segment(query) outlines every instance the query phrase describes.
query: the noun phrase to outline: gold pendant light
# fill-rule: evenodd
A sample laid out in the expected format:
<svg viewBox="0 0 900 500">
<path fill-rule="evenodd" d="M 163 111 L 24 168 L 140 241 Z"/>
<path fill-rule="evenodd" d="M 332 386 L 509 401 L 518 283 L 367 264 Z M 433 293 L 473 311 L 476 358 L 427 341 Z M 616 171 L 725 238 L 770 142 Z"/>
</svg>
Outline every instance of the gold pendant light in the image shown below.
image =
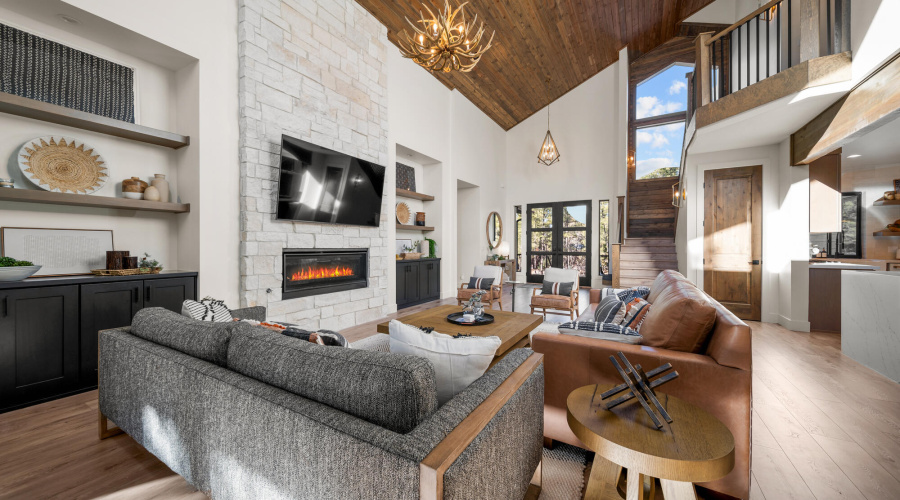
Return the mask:
<svg viewBox="0 0 900 500">
<path fill-rule="evenodd" d="M 561 156 L 550 131 L 550 109 L 548 104 L 548 129 L 542 144 L 541 149 L 538 155 L 538 161 L 544 165 L 549 166 L 559 161 Z"/>
<path fill-rule="evenodd" d="M 477 20 L 477 13 L 471 24 L 466 24 L 465 7 L 468 2 L 463 3 L 452 12 L 448 0 L 445 0 L 444 12 L 436 16 L 427 5 L 422 4 L 431 17 L 427 21 L 420 10 L 420 28 L 406 17 L 406 19 L 414 32 L 413 37 L 404 30 L 398 40 L 402 56 L 413 60 L 421 66 L 431 71 L 449 72 L 453 71 L 468 72 L 472 70 L 486 51 L 490 48 L 495 31 L 484 47 L 480 47 L 485 29 L 483 23 L 474 31 Z M 461 16 L 461 21 L 456 18 Z"/>
</svg>

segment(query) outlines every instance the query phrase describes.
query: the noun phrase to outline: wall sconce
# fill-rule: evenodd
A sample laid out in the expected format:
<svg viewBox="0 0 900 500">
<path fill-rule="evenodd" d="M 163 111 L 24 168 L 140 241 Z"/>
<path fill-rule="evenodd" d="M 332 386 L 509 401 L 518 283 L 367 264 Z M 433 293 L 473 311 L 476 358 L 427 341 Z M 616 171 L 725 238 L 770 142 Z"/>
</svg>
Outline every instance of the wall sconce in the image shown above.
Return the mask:
<svg viewBox="0 0 900 500">
<path fill-rule="evenodd" d="M 672 185 L 672 205 L 678 208 L 682 208 L 686 199 L 686 187 L 682 187 L 680 182 Z"/>
</svg>

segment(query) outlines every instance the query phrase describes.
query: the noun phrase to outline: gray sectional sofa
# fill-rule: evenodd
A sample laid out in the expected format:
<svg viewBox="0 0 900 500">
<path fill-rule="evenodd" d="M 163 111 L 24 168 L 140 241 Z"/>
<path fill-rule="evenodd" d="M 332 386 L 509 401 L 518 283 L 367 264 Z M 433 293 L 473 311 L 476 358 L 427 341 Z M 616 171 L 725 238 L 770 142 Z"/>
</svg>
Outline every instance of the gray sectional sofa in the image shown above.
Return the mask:
<svg viewBox="0 0 900 500">
<path fill-rule="evenodd" d="M 107 418 L 201 491 L 215 499 L 281 498 L 336 499 L 373 498 L 522 499 L 541 460 L 543 428 L 543 357 L 526 348 L 514 351 L 445 405 L 437 406 L 433 365 L 423 358 L 388 353 L 314 345 L 244 323 L 213 324 L 191 320 L 161 308 L 139 310 L 131 327 L 101 331 L 99 399 L 102 437 L 109 436 Z M 264 318 L 265 310 L 235 311 L 237 317 Z"/>
</svg>

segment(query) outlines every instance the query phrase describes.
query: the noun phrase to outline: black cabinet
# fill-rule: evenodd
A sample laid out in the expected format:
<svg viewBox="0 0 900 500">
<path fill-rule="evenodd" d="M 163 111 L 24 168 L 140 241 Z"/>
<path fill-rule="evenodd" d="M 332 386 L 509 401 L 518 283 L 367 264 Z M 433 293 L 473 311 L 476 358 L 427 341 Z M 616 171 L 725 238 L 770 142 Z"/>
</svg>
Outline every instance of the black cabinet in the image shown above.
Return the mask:
<svg viewBox="0 0 900 500">
<path fill-rule="evenodd" d="M 131 325 L 133 317 L 144 305 L 142 284 L 151 282 L 135 281 L 129 282 L 99 283 L 80 286 L 81 305 L 80 324 L 81 339 L 80 344 L 81 358 L 80 387 L 92 387 L 97 385 L 98 341 L 98 331 Z"/>
<path fill-rule="evenodd" d="M 78 382 L 79 362 L 78 286 L 57 286 L 33 289 L 0 290 L 0 410 L 32 401 L 75 390 Z"/>
<path fill-rule="evenodd" d="M 397 286 L 396 295 L 398 309 L 440 299 L 440 259 L 422 259 L 418 260 L 397 262 Z"/>
<path fill-rule="evenodd" d="M 96 387 L 98 362 L 98 331 L 130 325 L 137 311 L 145 307 L 163 307 L 179 313 L 184 299 L 196 299 L 196 273 L 172 272 L 166 274 L 140 277 L 76 277 L 35 279 L 12 283 L 0 281 L 0 413 Z"/>
</svg>

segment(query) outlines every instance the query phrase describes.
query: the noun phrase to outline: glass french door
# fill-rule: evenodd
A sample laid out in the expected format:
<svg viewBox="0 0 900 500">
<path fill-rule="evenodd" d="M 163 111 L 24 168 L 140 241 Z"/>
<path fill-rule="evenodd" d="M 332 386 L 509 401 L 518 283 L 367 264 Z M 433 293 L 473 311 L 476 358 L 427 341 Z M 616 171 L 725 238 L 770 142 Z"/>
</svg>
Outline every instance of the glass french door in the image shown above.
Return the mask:
<svg viewBox="0 0 900 500">
<path fill-rule="evenodd" d="M 586 201 L 527 204 L 527 282 L 542 283 L 544 270 L 549 267 L 579 270 L 580 286 L 590 286 L 591 268 L 591 201 Z"/>
</svg>

